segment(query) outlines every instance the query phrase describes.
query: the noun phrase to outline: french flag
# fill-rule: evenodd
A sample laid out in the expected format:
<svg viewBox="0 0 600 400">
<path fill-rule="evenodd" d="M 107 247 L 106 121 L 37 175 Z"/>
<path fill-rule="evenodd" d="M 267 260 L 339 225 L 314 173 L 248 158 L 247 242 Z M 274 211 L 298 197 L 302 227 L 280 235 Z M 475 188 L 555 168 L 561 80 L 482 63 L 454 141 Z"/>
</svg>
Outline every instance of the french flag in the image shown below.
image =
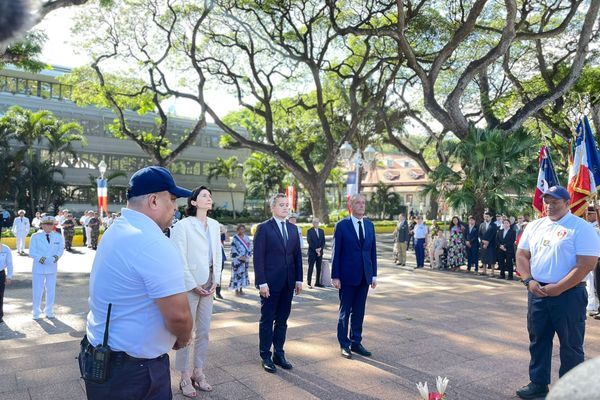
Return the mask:
<svg viewBox="0 0 600 400">
<path fill-rule="evenodd" d="M 547 146 L 542 146 L 540 150 L 539 159 L 539 170 L 536 188 L 532 204 L 533 208 L 537 210 L 540 215 L 545 215 L 544 211 L 542 195 L 549 187 L 559 185 L 559 183 L 548 148 Z"/>
<path fill-rule="evenodd" d="M 570 204 L 571 212 L 576 215 L 581 216 L 586 212 L 588 197 L 596 194 L 600 184 L 600 155 L 596 146 L 588 118 L 585 115 L 579 122 L 577 127 L 575 140 L 570 161 L 568 190 L 571 197 Z"/>
<path fill-rule="evenodd" d="M 105 215 L 109 214 L 108 213 L 108 200 L 107 183 L 107 179 L 97 179 L 97 183 L 98 205 L 98 209 L 101 214 L 103 209 Z"/>
</svg>

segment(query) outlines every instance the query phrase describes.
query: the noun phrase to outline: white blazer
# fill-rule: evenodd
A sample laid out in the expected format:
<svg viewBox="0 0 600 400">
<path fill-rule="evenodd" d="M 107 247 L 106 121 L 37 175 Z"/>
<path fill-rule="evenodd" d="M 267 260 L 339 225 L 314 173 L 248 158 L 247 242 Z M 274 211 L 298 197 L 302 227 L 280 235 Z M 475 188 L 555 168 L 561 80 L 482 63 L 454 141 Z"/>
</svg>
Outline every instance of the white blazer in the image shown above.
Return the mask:
<svg viewBox="0 0 600 400">
<path fill-rule="evenodd" d="M 64 241 L 62 236 L 56 232 L 50 232 L 50 242 L 49 244 L 46 238 L 46 234 L 42 229 L 31 236 L 29 254 L 33 259 L 32 273 L 37 274 L 50 274 L 57 273 L 57 264 L 54 260 L 54 256 L 58 256 L 60 258 L 64 252 Z M 39 262 L 42 257 L 45 257 L 45 261 L 43 265 Z"/>
<path fill-rule="evenodd" d="M 209 237 L 208 238 L 200 222 L 196 217 L 187 217 L 176 223 L 171 229 L 171 233 L 170 238 L 179 250 L 182 256 L 184 263 L 184 268 L 185 288 L 189 291 L 206 283 L 209 278 L 209 239 L 213 263 L 213 272 L 214 282 L 220 283 L 221 275 L 222 254 L 220 236 L 220 224 L 215 220 L 211 218 L 207 219 Z"/>
</svg>

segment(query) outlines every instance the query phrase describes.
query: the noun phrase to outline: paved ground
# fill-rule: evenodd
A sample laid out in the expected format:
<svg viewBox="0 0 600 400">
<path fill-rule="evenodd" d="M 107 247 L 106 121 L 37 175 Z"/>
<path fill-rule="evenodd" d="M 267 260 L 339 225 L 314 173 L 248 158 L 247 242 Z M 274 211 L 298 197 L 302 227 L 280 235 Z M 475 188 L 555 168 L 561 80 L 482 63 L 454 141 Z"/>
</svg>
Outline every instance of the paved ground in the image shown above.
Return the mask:
<svg viewBox="0 0 600 400">
<path fill-rule="evenodd" d="M 526 297 L 522 284 L 459 273 L 412 269 L 413 262 L 403 269 L 392 265 L 390 235 L 380 235 L 379 287 L 370 293 L 363 342 L 374 353 L 372 358 L 341 359 L 335 335 L 336 327 L 337 295 L 335 289 L 308 289 L 295 299 L 287 335 L 286 354 L 295 367 L 289 372 L 280 370 L 274 375 L 265 373 L 260 366 L 257 353 L 259 301 L 254 289 L 242 298 L 225 291 L 225 300 L 216 302 L 206 373 L 215 390 L 198 398 L 220 399 L 418 399 L 415 382 L 426 381 L 432 384 L 438 374 L 450 378 L 448 399 L 477 400 L 514 398 L 514 390 L 527 382 L 528 344 L 525 319 Z M 85 398 L 75 359 L 87 312 L 88 278 L 93 252 L 80 248 L 81 254 L 67 254 L 60 262 L 57 295 L 56 320 L 31 320 L 31 259 L 17 256 L 16 280 L 5 294 L 5 324 L 0 325 L 0 400 L 43 399 L 71 400 Z M 586 351 L 588 358 L 600 355 L 600 322 L 589 318 L 586 337 Z M 175 399 L 183 399 L 177 388 L 177 375 L 173 372 Z M 558 355 L 555 350 L 553 382 L 557 379 Z M 229 275 L 227 271 L 222 282 L 228 282 Z"/>
</svg>

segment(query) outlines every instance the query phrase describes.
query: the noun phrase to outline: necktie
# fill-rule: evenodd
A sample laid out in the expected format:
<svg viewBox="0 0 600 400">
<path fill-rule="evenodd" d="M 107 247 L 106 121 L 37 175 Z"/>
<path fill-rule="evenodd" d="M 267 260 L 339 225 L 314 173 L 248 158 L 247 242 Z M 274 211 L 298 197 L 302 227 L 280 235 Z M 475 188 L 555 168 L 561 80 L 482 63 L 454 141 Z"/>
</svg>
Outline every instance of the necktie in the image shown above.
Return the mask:
<svg viewBox="0 0 600 400">
<path fill-rule="evenodd" d="M 50 243 L 50 241 L 49 234 L 46 234 L 46 238 L 48 243 Z"/>
<path fill-rule="evenodd" d="M 358 221 L 359 233 L 359 240 L 361 247 L 363 246 L 364 242 L 364 235 L 362 227 L 362 221 Z"/>
<path fill-rule="evenodd" d="M 288 239 L 287 233 L 285 225 L 285 222 L 281 222 L 282 230 L 283 240 L 284 238 L 284 243 L 286 243 Z"/>
</svg>

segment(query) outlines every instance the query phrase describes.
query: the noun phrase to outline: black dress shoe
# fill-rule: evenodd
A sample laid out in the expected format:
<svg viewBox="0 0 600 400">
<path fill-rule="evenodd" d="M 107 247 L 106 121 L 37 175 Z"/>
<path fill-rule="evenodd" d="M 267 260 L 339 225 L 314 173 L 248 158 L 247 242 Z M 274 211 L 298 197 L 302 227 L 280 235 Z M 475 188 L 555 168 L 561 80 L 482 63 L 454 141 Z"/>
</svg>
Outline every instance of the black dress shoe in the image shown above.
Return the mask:
<svg viewBox="0 0 600 400">
<path fill-rule="evenodd" d="M 517 390 L 516 393 L 519 398 L 526 399 L 535 399 L 540 397 L 544 397 L 548 392 L 548 385 L 542 385 L 531 382 L 529 384 Z"/>
<path fill-rule="evenodd" d="M 262 359 L 262 361 L 261 363 L 264 370 L 270 373 L 274 373 L 276 372 L 276 368 L 274 363 L 273 362 L 270 358 L 266 359 Z"/>
<path fill-rule="evenodd" d="M 341 349 L 341 353 L 342 357 L 349 359 L 353 358 L 352 357 L 351 349 L 342 347 Z"/>
<path fill-rule="evenodd" d="M 368 357 L 372 355 L 372 353 L 365 348 L 362 344 L 357 344 L 359 345 L 355 345 L 351 346 L 352 353 L 353 352 L 363 356 Z"/>
<path fill-rule="evenodd" d="M 286 370 L 289 370 L 293 368 L 292 364 L 287 361 L 284 356 L 273 355 L 273 363 L 281 367 Z"/>
</svg>

